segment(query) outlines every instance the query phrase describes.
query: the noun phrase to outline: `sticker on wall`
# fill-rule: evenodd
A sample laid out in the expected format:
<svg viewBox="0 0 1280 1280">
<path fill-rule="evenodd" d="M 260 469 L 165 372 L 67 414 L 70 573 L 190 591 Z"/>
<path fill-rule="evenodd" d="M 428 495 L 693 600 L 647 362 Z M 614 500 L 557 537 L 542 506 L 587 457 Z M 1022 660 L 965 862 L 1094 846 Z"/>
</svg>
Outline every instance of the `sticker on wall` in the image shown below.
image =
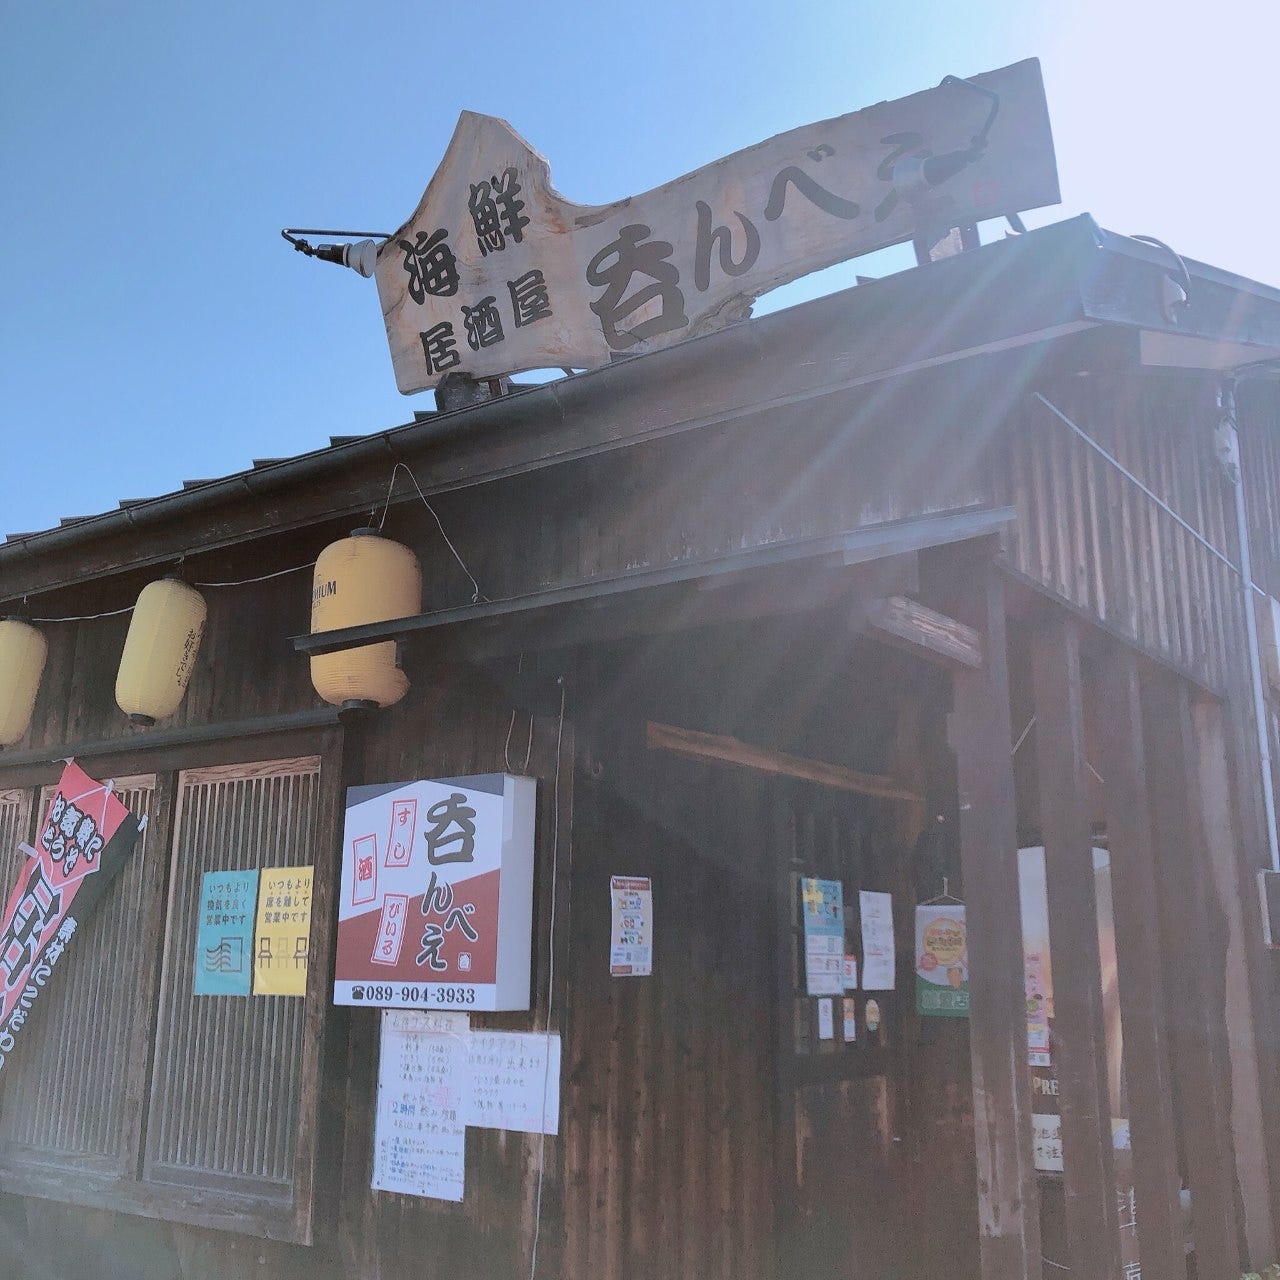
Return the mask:
<svg viewBox="0 0 1280 1280">
<path fill-rule="evenodd" d="M 881 1012 L 878 1000 L 870 999 L 866 1001 L 865 1018 L 868 1032 L 875 1033 L 879 1029 L 881 1021 Z"/>
<path fill-rule="evenodd" d="M 856 1042 L 857 1032 L 856 1000 L 852 997 L 844 997 L 842 1001 L 843 1011 L 843 1039 L 846 1044 Z"/>
<path fill-rule="evenodd" d="M 649 976 L 652 970 L 653 923 L 652 886 L 649 877 L 611 876 L 611 928 L 610 973 L 612 977 L 635 976 Z"/>
<path fill-rule="evenodd" d="M 253 945 L 259 873 L 255 870 L 207 871 L 203 874 L 195 953 L 193 991 L 195 995 L 249 996 L 253 972 Z"/>
<path fill-rule="evenodd" d="M 834 1027 L 833 1000 L 830 996 L 818 999 L 818 1039 L 823 1040 L 834 1040 Z"/>
<path fill-rule="evenodd" d="M 970 1001 L 965 908 L 960 902 L 921 904 L 916 908 L 915 939 L 916 1007 L 921 1016 L 965 1017 L 969 1015 Z"/>
<path fill-rule="evenodd" d="M 254 971 L 253 990 L 255 995 L 304 996 L 306 988 L 311 912 L 313 867 L 266 868 L 260 871 L 258 901 L 254 941 Z"/>
<path fill-rule="evenodd" d="M 842 982 L 845 991 L 856 991 L 858 987 L 858 964 L 856 955 L 846 954 L 843 959 Z"/>
<path fill-rule="evenodd" d="M 1029 1063 L 1032 1067 L 1047 1067 L 1051 1065 L 1047 1001 L 1043 957 L 1039 951 L 1024 951 L 1024 960 L 1028 1039 Z"/>
</svg>

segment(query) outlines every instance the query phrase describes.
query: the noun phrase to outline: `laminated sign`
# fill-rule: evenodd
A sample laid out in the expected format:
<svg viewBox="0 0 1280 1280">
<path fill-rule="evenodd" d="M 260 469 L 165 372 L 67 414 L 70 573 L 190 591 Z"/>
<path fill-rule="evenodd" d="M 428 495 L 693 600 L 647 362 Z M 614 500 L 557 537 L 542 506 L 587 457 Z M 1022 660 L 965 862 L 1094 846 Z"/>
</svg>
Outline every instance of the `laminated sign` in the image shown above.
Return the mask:
<svg viewBox="0 0 1280 1280">
<path fill-rule="evenodd" d="M 141 826 L 108 785 L 96 782 L 73 763 L 68 763 L 51 799 L 38 833 L 36 847 L 20 846 L 26 857 L 7 901 L 0 927 L 0 1066 L 4 1066 L 41 990 L 79 927 L 97 903 L 134 848 Z"/>
<path fill-rule="evenodd" d="M 922 1016 L 968 1017 L 970 1005 L 965 907 L 958 903 L 924 904 L 916 907 L 916 1006 Z"/>
<path fill-rule="evenodd" d="M 801 881 L 805 957 L 806 991 L 809 996 L 827 996 L 843 994 L 844 928 L 843 885 L 838 881 L 805 877 Z"/>
<path fill-rule="evenodd" d="M 495 774 L 348 788 L 339 904 L 334 1003 L 398 1007 L 512 1010 L 529 1008 L 536 781 L 530 778 Z"/>
<path fill-rule="evenodd" d="M 259 878 L 258 904 L 255 924 L 253 990 L 255 995 L 305 996 L 306 989 L 313 878 L 313 867 L 262 868 Z"/>
</svg>

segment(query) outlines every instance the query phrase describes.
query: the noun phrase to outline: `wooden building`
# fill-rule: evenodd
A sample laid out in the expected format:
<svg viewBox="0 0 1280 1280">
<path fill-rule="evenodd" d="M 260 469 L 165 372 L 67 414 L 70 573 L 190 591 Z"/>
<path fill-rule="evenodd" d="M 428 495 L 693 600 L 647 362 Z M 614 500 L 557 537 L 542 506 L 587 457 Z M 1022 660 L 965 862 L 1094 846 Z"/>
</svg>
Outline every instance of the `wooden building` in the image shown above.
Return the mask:
<svg viewBox="0 0 1280 1280">
<path fill-rule="evenodd" d="M 657 1278 L 1118 1276 L 1137 1249 L 1144 1277 L 1229 1280 L 1280 1255 L 1277 989 L 1255 879 L 1271 860 L 1246 621 L 1251 597 L 1280 596 L 1280 392 L 1262 362 L 1280 354 L 1280 294 L 1076 218 L 609 367 L 458 408 L 6 542 L 0 549 L 0 596 L 41 623 L 51 649 L 29 738 L 0 755 L 0 845 L 31 838 L 42 791 L 70 755 L 150 818 L 141 847 L 69 952 L 0 1083 L 0 1273 L 14 1277 Z M 331 1003 L 335 887 L 345 786 L 506 771 L 539 779 L 533 987 L 528 1013 L 473 1014 L 473 1025 L 559 1032 L 564 1049 L 558 1137 L 470 1129 L 462 1204 L 370 1191 L 379 1013 Z M 199 1000 L 190 993 L 196 894 L 203 869 L 315 864 L 307 996 Z M 851 993 L 857 1038 L 827 1037 L 805 987 L 796 909 L 800 876 L 894 895 L 895 990 Z M 309 567 L 323 547 L 382 511 L 397 463 L 411 470 L 440 523 L 400 472 L 384 529 L 423 561 L 428 612 L 396 623 L 308 638 Z M 210 618 L 187 699 L 171 721 L 133 731 L 112 698 L 128 607 L 144 583 L 175 569 L 207 596 Z M 1063 1172 L 1035 1168 L 1018 848 L 1043 847 L 1053 953 L 1053 1053 Z M 919 1017 L 914 1003 L 914 906 L 943 890 L 966 902 L 972 1010 L 968 1019 Z M 307 652 L 393 636 L 413 689 L 394 709 L 344 722 L 310 688 Z M 650 876 L 656 905 L 653 975 L 610 978 L 610 875 Z M 1232 370 L 1254 584 L 1245 590 L 1232 485 L 1220 465 L 1223 374 Z M 1108 854 L 1116 972 L 1099 944 L 1095 846 Z M 1117 993 L 1124 1042 L 1108 1041 L 1104 976 Z M 1278 704 L 1268 689 L 1265 734 L 1275 758 Z M 1124 1161 L 1112 1136 L 1118 1118 L 1132 1135 Z"/>
</svg>

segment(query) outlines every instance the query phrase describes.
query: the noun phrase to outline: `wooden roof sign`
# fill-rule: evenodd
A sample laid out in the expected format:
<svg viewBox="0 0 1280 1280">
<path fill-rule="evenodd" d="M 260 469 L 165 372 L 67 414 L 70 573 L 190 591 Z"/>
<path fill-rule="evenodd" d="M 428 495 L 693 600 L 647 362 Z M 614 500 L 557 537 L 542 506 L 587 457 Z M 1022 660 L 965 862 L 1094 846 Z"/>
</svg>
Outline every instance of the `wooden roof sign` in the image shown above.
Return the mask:
<svg viewBox="0 0 1280 1280">
<path fill-rule="evenodd" d="M 949 77 L 935 88 L 785 133 L 719 160 L 638 196 L 595 207 L 568 202 L 551 186 L 549 164 L 501 119 L 463 111 L 442 162 L 409 221 L 379 247 L 375 273 L 399 390 L 406 394 L 432 387 L 449 371 L 485 378 L 535 368 L 600 366 L 617 354 L 643 354 L 747 316 L 754 297 L 809 272 L 936 230 L 1058 202 L 1057 174 L 1039 63 L 1029 60 L 964 81 Z"/>
</svg>

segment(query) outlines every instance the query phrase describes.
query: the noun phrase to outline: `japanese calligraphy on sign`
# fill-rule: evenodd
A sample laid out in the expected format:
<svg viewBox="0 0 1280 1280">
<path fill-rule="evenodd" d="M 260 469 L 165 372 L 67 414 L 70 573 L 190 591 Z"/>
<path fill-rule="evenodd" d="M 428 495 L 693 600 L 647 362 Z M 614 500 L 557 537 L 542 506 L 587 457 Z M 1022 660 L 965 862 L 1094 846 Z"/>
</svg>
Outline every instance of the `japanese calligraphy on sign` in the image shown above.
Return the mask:
<svg viewBox="0 0 1280 1280">
<path fill-rule="evenodd" d="M 258 904 L 254 935 L 253 990 L 256 995 L 305 996 L 311 917 L 313 867 L 264 868 L 260 873 Z"/>
<path fill-rule="evenodd" d="M 596 207 L 567 202 L 551 185 L 549 164 L 501 119 L 464 111 L 444 157 L 411 219 L 379 247 L 375 272 L 398 388 L 405 394 L 428 388 L 452 370 L 480 378 L 540 367 L 597 367 L 618 354 L 641 354 L 715 329 L 747 315 L 755 297 L 814 270 L 935 230 L 1054 203 L 1060 198 L 1039 62 L 1029 61 L 787 132 L 631 198 Z M 973 84 L 999 96 L 999 110 L 983 135 L 992 103 Z"/>
<path fill-rule="evenodd" d="M 475 777 L 356 787 L 348 789 L 335 970 L 334 1003 L 416 1008 L 527 1009 L 530 991 L 535 781 L 497 773 Z M 500 211 L 496 226 L 510 240 Z"/>
<path fill-rule="evenodd" d="M 75 933 L 132 852 L 141 827 L 108 785 L 96 782 L 73 763 L 67 763 L 37 834 L 36 847 L 20 846 L 26 857 L 0 919 L 0 1069 L 8 1058 L 40 992 Z"/>
<path fill-rule="evenodd" d="M 253 943 L 259 874 L 257 870 L 237 871 L 205 871 L 202 877 L 201 898 L 197 929 L 193 990 L 195 995 L 249 995 L 253 970 Z"/>
</svg>

